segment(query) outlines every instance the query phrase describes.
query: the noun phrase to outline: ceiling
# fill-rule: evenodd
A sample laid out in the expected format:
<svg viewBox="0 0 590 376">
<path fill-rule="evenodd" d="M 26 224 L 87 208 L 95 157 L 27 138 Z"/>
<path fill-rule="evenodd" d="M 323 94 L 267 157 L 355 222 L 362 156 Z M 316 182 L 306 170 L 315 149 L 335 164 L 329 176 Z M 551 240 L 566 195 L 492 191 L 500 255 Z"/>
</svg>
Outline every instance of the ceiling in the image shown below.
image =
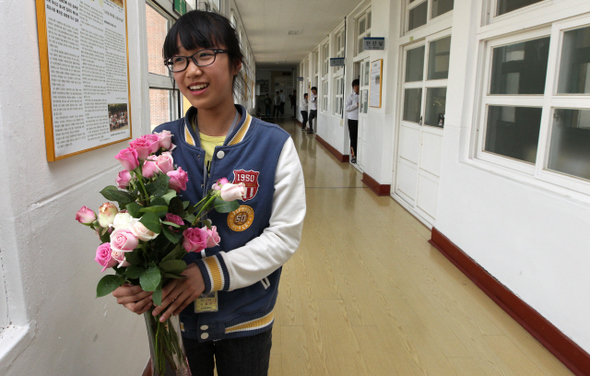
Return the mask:
<svg viewBox="0 0 590 376">
<path fill-rule="evenodd" d="M 360 0 L 235 0 L 240 15 L 257 64 L 257 69 L 290 69 L 299 64 L 311 50 L 315 48 L 329 33 L 333 31 L 360 2 Z"/>
</svg>

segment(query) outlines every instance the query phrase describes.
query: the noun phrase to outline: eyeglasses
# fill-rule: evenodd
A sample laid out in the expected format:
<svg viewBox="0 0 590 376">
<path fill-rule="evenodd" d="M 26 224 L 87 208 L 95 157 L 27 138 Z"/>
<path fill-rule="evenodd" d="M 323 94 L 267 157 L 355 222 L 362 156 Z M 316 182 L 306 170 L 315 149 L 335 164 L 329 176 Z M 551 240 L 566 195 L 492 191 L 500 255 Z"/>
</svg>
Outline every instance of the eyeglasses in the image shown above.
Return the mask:
<svg viewBox="0 0 590 376">
<path fill-rule="evenodd" d="M 175 56 L 171 58 L 165 60 L 164 63 L 172 73 L 176 73 L 181 72 L 187 69 L 190 61 L 192 60 L 194 64 L 200 67 L 203 67 L 211 65 L 215 62 L 217 54 L 222 53 L 227 53 L 229 50 L 217 49 L 206 49 L 198 52 L 190 56 Z"/>
</svg>

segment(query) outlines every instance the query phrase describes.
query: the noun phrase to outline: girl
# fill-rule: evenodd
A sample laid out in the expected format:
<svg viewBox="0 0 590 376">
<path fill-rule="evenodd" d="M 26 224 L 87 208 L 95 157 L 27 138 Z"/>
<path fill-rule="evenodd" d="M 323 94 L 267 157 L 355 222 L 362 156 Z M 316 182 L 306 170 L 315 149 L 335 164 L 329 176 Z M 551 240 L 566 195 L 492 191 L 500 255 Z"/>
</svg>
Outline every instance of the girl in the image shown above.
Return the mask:
<svg viewBox="0 0 590 376">
<path fill-rule="evenodd" d="M 175 164 L 188 171 L 189 181 L 182 197 L 194 204 L 202 198 L 217 180 L 225 177 L 235 183 L 244 182 L 248 191 L 238 209 L 228 215 L 212 211 L 209 216 L 221 236 L 220 245 L 186 257 L 187 267 L 183 274 L 188 278 L 171 282 L 163 288 L 162 304 L 153 310 L 154 315 L 162 313 L 162 320 L 180 313 L 184 342 L 192 375 L 213 375 L 215 365 L 219 376 L 240 375 L 267 375 L 271 344 L 271 331 L 274 320 L 273 311 L 277 296 L 281 268 L 298 247 L 306 208 L 303 174 L 293 141 L 287 133 L 277 126 L 251 117 L 242 106 L 233 104 L 233 91 L 243 60 L 235 30 L 226 18 L 215 13 L 192 11 L 179 18 L 166 37 L 163 49 L 165 63 L 172 73 L 179 89 L 192 105 L 184 118 L 158 126 L 154 132 L 171 131 L 176 148 L 172 151 Z M 152 306 L 151 293 L 143 291 L 139 286 L 123 286 L 112 292 L 118 302 L 135 313 L 142 314 Z M 198 304 L 205 295 L 212 304 Z"/>
</svg>

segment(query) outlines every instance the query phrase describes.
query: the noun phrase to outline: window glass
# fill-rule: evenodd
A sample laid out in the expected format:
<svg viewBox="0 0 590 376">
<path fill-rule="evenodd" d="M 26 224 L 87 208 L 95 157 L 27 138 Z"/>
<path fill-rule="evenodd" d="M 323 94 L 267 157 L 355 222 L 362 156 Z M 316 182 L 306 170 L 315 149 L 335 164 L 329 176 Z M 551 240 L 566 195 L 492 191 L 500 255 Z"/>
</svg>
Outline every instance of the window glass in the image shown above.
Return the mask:
<svg viewBox="0 0 590 376">
<path fill-rule="evenodd" d="M 423 81 L 424 62 L 425 50 L 425 45 L 417 48 L 407 51 L 406 67 L 405 82 Z"/>
<path fill-rule="evenodd" d="M 537 151 L 542 110 L 541 108 L 506 106 L 489 106 L 486 130 L 485 146 L 484 150 L 490 152 L 528 162 L 535 163 Z"/>
<path fill-rule="evenodd" d="M 427 2 L 424 2 L 409 11 L 409 17 L 408 30 L 411 30 L 426 24 L 427 20 L 427 6 L 428 6 Z"/>
<path fill-rule="evenodd" d="M 427 90 L 425 115 L 424 124 L 432 126 L 444 127 L 445 110 L 446 98 L 446 94 L 447 90 L 445 86 L 441 88 L 428 88 Z"/>
<path fill-rule="evenodd" d="M 548 162 L 548 169 L 579 177 L 590 180 L 590 110 L 556 109 L 553 119 L 553 123 Z"/>
<path fill-rule="evenodd" d="M 558 93 L 563 94 L 568 94 L 572 93 L 577 94 L 590 93 L 590 27 L 564 32 L 558 88 Z"/>
<path fill-rule="evenodd" d="M 436 41 L 430 42 L 429 53 L 428 78 L 429 80 L 438 79 L 447 79 L 448 77 L 450 50 L 451 37 L 449 37 Z"/>
<path fill-rule="evenodd" d="M 452 10 L 454 6 L 454 0 L 433 0 L 432 3 L 432 7 L 431 18 L 434 18 L 448 12 Z"/>
<path fill-rule="evenodd" d="M 174 98 L 174 91 L 165 89 L 150 89 L 149 91 L 150 99 L 150 112 L 151 128 L 152 130 L 157 126 L 163 123 L 173 120 L 172 116 L 174 111 L 172 103 L 175 103 Z"/>
<path fill-rule="evenodd" d="M 549 44 L 550 37 L 545 38 L 538 39 L 510 45 L 494 48 L 493 53 L 492 72 L 490 94 L 544 94 L 548 60 Z"/>
<path fill-rule="evenodd" d="M 168 20 L 149 5 L 146 5 L 146 12 L 147 35 L 148 55 L 148 71 L 152 73 L 168 76 L 169 72 L 165 65 L 163 63 L 162 48 L 168 29 Z"/>
<path fill-rule="evenodd" d="M 421 106 L 422 92 L 422 88 L 415 89 L 405 89 L 404 102 L 404 109 L 403 120 L 404 120 L 420 124 L 421 116 L 420 117 Z"/>
<path fill-rule="evenodd" d="M 498 0 L 498 6 L 496 15 L 500 15 L 522 8 L 526 6 L 534 4 L 544 0 Z"/>
</svg>

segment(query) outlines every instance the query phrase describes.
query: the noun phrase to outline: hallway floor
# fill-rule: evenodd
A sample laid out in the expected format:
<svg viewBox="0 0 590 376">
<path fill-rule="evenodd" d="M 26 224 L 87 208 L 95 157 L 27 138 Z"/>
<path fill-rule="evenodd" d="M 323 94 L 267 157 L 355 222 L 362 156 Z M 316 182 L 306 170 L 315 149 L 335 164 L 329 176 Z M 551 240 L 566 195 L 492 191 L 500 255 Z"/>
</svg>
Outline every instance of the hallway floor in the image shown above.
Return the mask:
<svg viewBox="0 0 590 376">
<path fill-rule="evenodd" d="M 270 370 L 270 376 L 325 376 L 394 375 L 537 376 L 573 375 L 570 371 L 489 298 L 429 243 L 430 231 L 388 196 L 378 197 L 361 182 L 361 174 L 348 163 L 340 163 L 310 135 L 303 133 L 296 122 L 285 119 L 281 124 L 293 137 L 299 152 L 305 174 L 307 210 L 302 242 L 298 251 L 284 267 L 276 312 Z"/>
</svg>

